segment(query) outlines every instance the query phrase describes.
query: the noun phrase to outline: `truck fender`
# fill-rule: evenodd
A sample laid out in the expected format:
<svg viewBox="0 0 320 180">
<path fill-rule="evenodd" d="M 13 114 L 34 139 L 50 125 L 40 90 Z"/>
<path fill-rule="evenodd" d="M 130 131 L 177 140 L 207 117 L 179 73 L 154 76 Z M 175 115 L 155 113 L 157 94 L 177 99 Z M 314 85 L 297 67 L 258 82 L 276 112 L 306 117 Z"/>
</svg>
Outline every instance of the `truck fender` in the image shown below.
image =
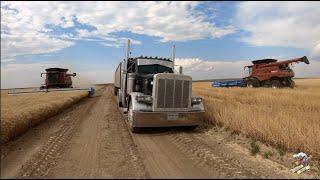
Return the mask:
<svg viewBox="0 0 320 180">
<path fill-rule="evenodd" d="M 143 93 L 137 92 L 131 92 L 129 97 L 129 101 L 133 102 L 132 103 L 132 107 L 133 111 L 152 111 L 152 105 L 149 105 L 144 103 L 140 103 L 136 100 L 136 96 L 140 95 L 144 95 Z"/>
</svg>

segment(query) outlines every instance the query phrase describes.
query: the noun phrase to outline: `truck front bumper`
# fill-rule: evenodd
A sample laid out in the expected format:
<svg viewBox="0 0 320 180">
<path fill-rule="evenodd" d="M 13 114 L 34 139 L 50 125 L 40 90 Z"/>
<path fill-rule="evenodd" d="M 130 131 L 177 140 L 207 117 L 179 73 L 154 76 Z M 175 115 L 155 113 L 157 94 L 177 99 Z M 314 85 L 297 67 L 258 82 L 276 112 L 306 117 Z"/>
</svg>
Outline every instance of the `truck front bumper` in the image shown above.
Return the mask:
<svg viewBox="0 0 320 180">
<path fill-rule="evenodd" d="M 134 119 L 133 126 L 136 127 L 163 127 L 184 126 L 194 126 L 201 125 L 203 122 L 203 117 L 204 111 L 181 112 L 153 112 L 137 111 L 133 111 L 133 115 Z"/>
</svg>

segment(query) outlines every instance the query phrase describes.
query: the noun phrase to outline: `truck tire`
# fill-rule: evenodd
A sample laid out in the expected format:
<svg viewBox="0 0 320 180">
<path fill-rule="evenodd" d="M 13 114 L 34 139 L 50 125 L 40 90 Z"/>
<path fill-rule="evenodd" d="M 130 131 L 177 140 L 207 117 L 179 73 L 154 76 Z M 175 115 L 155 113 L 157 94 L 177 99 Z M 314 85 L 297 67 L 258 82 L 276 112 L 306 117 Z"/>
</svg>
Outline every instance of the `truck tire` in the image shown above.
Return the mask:
<svg viewBox="0 0 320 180">
<path fill-rule="evenodd" d="M 279 80 L 272 80 L 271 83 L 271 87 L 275 89 L 278 88 L 282 87 L 281 86 L 281 84 Z"/>
<path fill-rule="evenodd" d="M 253 88 L 254 86 L 253 87 L 253 83 L 250 79 L 248 82 L 247 80 L 247 87 L 249 88 Z"/>
<path fill-rule="evenodd" d="M 267 88 L 271 87 L 271 81 L 269 80 L 265 80 L 267 81 L 263 81 L 261 84 L 262 87 Z"/>
<path fill-rule="evenodd" d="M 139 127 L 133 127 L 134 116 L 133 115 L 132 103 L 130 100 L 129 105 L 127 117 L 128 117 L 128 122 L 130 129 L 132 133 L 137 133 L 141 130 L 140 129 Z"/>
<path fill-rule="evenodd" d="M 292 79 L 288 79 L 289 86 L 290 88 L 294 88 L 295 87 L 295 83 Z"/>
<path fill-rule="evenodd" d="M 251 88 L 255 88 L 260 86 L 260 83 L 257 79 L 253 78 L 251 79 L 249 79 L 246 84 L 247 84 L 247 87 Z"/>
</svg>

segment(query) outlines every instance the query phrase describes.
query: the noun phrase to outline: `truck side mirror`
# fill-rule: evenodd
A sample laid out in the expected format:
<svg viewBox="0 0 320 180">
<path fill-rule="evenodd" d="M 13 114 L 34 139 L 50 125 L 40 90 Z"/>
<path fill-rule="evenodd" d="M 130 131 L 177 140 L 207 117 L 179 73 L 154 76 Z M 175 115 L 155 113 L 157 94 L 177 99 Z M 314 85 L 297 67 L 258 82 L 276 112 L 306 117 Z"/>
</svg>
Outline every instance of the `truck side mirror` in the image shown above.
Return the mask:
<svg viewBox="0 0 320 180">
<path fill-rule="evenodd" d="M 73 73 L 73 76 L 76 76 L 76 73 Z"/>
</svg>

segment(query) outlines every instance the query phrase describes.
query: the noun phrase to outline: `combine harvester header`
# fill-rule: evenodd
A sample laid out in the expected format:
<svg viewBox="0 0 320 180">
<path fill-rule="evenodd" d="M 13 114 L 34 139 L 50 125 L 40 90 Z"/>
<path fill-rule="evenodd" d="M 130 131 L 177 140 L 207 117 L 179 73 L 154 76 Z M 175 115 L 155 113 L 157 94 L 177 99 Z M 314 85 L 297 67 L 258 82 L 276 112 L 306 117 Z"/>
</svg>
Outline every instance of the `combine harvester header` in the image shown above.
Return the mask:
<svg viewBox="0 0 320 180">
<path fill-rule="evenodd" d="M 214 81 L 212 84 L 213 87 L 240 87 L 245 86 L 245 84 L 244 80 L 240 79 L 238 80 L 230 80 L 218 81 Z"/>
<path fill-rule="evenodd" d="M 73 88 L 72 84 L 72 80 L 71 77 L 75 77 L 76 73 L 71 74 L 67 74 L 68 69 L 58 68 L 48 68 L 45 73 L 41 73 L 41 78 L 43 74 L 45 74 L 46 75 L 45 82 L 43 85 L 38 88 L 30 88 L 27 90 L 25 90 L 29 88 L 18 88 L 11 89 L 11 91 L 7 94 L 12 95 L 24 94 L 33 93 L 39 93 L 43 92 L 45 93 L 49 92 L 62 91 L 84 91 L 88 92 L 90 96 L 94 95 L 95 91 L 95 89 L 91 87 L 87 88 Z M 19 91 L 19 89 L 23 89 L 23 91 Z"/>
</svg>

